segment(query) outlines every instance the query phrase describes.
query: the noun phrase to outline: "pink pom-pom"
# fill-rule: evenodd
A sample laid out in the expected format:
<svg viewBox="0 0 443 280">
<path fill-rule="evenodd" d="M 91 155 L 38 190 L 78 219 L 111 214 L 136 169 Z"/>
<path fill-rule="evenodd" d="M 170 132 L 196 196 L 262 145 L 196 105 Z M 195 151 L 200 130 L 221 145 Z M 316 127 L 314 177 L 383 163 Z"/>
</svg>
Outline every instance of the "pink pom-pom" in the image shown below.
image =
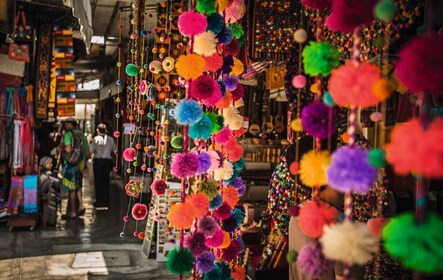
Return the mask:
<svg viewBox="0 0 443 280">
<path fill-rule="evenodd" d="M 370 117 L 371 121 L 376 122 L 378 122 L 382 120 L 383 115 L 379 112 L 374 112 L 372 113 L 371 113 Z"/>
<path fill-rule="evenodd" d="M 223 53 L 225 56 L 230 55 L 235 56 L 240 52 L 240 48 L 238 44 L 238 41 L 235 37 L 230 43 L 224 46 Z"/>
<path fill-rule="evenodd" d="M 123 218 L 124 223 L 125 222 L 128 222 L 129 218 L 126 214 Z"/>
<path fill-rule="evenodd" d="M 118 131 L 114 131 L 113 135 L 114 135 L 115 138 L 119 138 L 120 136 L 120 132 Z"/>
<path fill-rule="evenodd" d="M 225 144 L 228 143 L 232 134 L 232 132 L 228 127 L 224 127 L 224 128 L 215 134 L 215 141 L 217 145 Z"/>
<path fill-rule="evenodd" d="M 198 13 L 194 11 L 188 11 L 181 14 L 178 19 L 178 25 L 180 33 L 184 35 L 185 36 L 189 37 L 205 32 L 207 27 L 207 22 L 206 17 L 202 14 Z"/>
<path fill-rule="evenodd" d="M 172 160 L 171 165 L 171 170 L 173 174 L 177 177 L 181 179 L 183 178 L 195 176 L 197 174 L 199 167 L 199 162 L 198 155 L 194 153 L 186 152 L 188 153 L 179 153 L 175 154 Z"/>
<path fill-rule="evenodd" d="M 334 101 L 340 106 L 347 107 L 347 106 L 368 107 L 378 104 L 379 100 L 374 93 L 372 87 L 380 78 L 380 74 L 377 67 L 373 65 L 364 62 L 357 66 L 353 61 L 347 61 L 346 63 L 337 69 L 332 70 L 332 74 L 328 86 Z"/>
<path fill-rule="evenodd" d="M 223 145 L 223 151 L 228 157 L 230 161 L 234 162 L 240 160 L 244 153 L 244 148 L 240 145 L 237 142 L 236 138 L 233 136 L 231 136 L 229 141 L 227 144 Z"/>
<path fill-rule="evenodd" d="M 344 33 L 348 33 L 353 32 L 355 28 L 359 27 L 364 24 L 370 24 L 374 19 L 373 11 L 374 5 L 380 0 L 365 0 L 353 1 L 351 5 L 348 0 L 335 0 L 332 2 L 331 13 L 326 22 L 327 27 L 332 30 Z"/>
<path fill-rule="evenodd" d="M 231 216 L 231 211 L 232 209 L 227 202 L 223 202 L 223 204 L 213 212 L 214 217 L 221 219 L 225 219 Z"/>
<path fill-rule="evenodd" d="M 299 212 L 299 217 L 300 227 L 303 232 L 308 236 L 314 238 L 320 237 L 323 233 L 323 227 L 337 220 L 338 216 L 338 212 L 337 209 L 324 202 L 320 201 L 310 201 L 301 208 Z"/>
<path fill-rule="evenodd" d="M 190 201 L 188 202 L 192 204 L 195 206 L 195 217 L 198 218 L 202 217 L 207 214 L 209 207 L 209 200 L 207 196 L 201 193 L 194 193 L 186 199 Z"/>
<path fill-rule="evenodd" d="M 303 75 L 295 75 L 292 80 L 292 84 L 295 88 L 300 89 L 304 87 L 305 87 L 307 81 L 305 76 Z"/>
<path fill-rule="evenodd" d="M 388 223 L 388 219 L 387 219 L 379 217 L 377 218 L 373 218 L 368 220 L 367 224 L 370 231 L 378 238 L 382 237 L 381 236 L 382 230 L 384 226 Z"/>
<path fill-rule="evenodd" d="M 424 131 L 419 120 L 414 119 L 406 123 L 397 125 L 391 133 L 391 142 L 385 146 L 386 154 L 386 159 L 393 167 L 395 172 L 401 175 L 406 175 L 412 172 L 423 176 L 427 178 L 439 179 L 443 178 L 443 145 L 440 144 L 443 143 L 443 118 L 438 117 L 429 125 L 426 131 Z"/>
<path fill-rule="evenodd" d="M 232 99 L 234 102 L 242 98 L 244 94 L 244 92 L 245 90 L 243 85 L 239 84 L 237 84 L 237 88 L 235 90 L 231 91 L 232 97 Z"/>
<path fill-rule="evenodd" d="M 400 52 L 399 55 L 400 59 L 396 65 L 396 72 L 397 76 L 404 86 L 414 93 L 419 94 L 430 92 L 441 97 L 443 96 L 443 80 L 441 77 L 441 73 L 443 73 L 443 53 L 441 49 L 443 45 L 443 35 L 438 35 L 414 37 Z"/>
<path fill-rule="evenodd" d="M 314 9 L 328 9 L 330 8 L 332 4 L 332 0 L 302 0 L 302 3 L 308 7 Z"/>
<path fill-rule="evenodd" d="M 214 150 L 209 150 L 206 152 L 210 155 L 211 159 L 211 165 L 207 172 L 211 172 L 221 167 L 223 162 L 223 160 L 218 152 Z"/>
<path fill-rule="evenodd" d="M 225 14 L 225 22 L 228 23 L 234 23 L 236 22 L 244 16 L 245 12 L 245 8 L 243 4 L 234 2 L 234 3 L 227 8 L 226 7 Z"/>
<path fill-rule="evenodd" d="M 224 232 L 220 229 L 218 229 L 214 234 L 212 237 L 206 239 L 206 242 L 205 242 L 207 246 L 212 248 L 216 248 L 223 244 L 224 238 Z"/>
<path fill-rule="evenodd" d="M 207 72 L 215 72 L 221 68 L 223 64 L 223 59 L 218 53 L 214 53 L 212 56 L 204 57 L 204 59 L 206 63 L 204 71 Z"/>
<path fill-rule="evenodd" d="M 222 97 L 222 93 L 219 84 L 213 78 L 208 75 L 201 75 L 196 79 L 190 82 L 189 88 L 190 96 L 195 99 L 200 100 L 204 104 L 208 106 L 212 106 L 216 104 Z"/>
<path fill-rule="evenodd" d="M 135 156 L 136 152 L 136 150 L 134 148 L 130 147 L 131 148 L 126 148 L 123 153 L 123 159 L 124 157 L 125 161 L 129 161 L 128 162 L 134 161 Z"/>
<path fill-rule="evenodd" d="M 151 185 L 150 188 L 153 193 L 153 194 L 158 195 L 163 195 L 165 192 L 167 188 L 167 186 L 166 182 L 162 179 L 155 179 Z"/>
</svg>

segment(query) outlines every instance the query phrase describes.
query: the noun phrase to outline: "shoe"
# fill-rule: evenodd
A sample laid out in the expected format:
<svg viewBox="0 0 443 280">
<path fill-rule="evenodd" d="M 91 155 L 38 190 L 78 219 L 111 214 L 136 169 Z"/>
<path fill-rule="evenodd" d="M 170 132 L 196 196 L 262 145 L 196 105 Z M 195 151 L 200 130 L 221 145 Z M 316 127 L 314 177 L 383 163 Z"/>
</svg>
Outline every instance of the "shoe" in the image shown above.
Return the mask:
<svg viewBox="0 0 443 280">
<path fill-rule="evenodd" d="M 79 216 L 83 216 L 85 213 L 85 208 L 82 208 L 78 210 L 77 215 Z"/>
</svg>

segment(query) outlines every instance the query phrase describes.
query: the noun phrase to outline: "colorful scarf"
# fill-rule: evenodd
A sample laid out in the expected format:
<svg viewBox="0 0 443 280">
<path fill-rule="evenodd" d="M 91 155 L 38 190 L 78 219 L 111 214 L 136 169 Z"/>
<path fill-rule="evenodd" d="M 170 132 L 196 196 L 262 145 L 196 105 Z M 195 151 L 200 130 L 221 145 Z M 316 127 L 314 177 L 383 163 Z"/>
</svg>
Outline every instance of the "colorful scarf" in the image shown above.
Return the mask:
<svg viewBox="0 0 443 280">
<path fill-rule="evenodd" d="M 36 175 L 29 175 L 24 178 L 24 208 L 23 212 L 26 214 L 36 213 L 37 211 L 37 196 L 38 176 Z"/>
</svg>

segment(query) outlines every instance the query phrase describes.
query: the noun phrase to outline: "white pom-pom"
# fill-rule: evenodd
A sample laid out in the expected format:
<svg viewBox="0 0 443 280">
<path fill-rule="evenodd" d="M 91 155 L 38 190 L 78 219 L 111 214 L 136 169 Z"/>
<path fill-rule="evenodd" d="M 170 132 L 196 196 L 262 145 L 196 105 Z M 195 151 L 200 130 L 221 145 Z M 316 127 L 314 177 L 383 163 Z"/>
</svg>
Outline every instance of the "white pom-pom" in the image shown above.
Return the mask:
<svg viewBox="0 0 443 280">
<path fill-rule="evenodd" d="M 216 51 L 216 48 L 218 41 L 215 34 L 211 31 L 207 31 L 195 36 L 194 38 L 193 51 L 198 54 L 201 55 L 205 56 L 209 56 L 213 55 Z"/>
<path fill-rule="evenodd" d="M 234 172 L 232 163 L 227 160 L 224 160 L 223 165 L 221 168 L 215 170 L 214 173 L 214 179 L 218 181 L 224 180 L 228 180 L 229 179 L 233 176 Z"/>
<path fill-rule="evenodd" d="M 306 41 L 307 39 L 307 31 L 301 28 L 295 31 L 293 35 L 294 41 L 298 43 L 302 43 Z"/>
<path fill-rule="evenodd" d="M 366 224 L 360 223 L 353 223 L 346 221 L 346 222 L 329 226 L 325 226 L 323 235 L 320 239 L 325 257 L 331 260 L 339 261 L 351 265 L 357 264 L 358 265 L 364 265 L 371 259 L 373 254 L 377 252 L 379 247 L 379 241 L 370 231 Z"/>
<path fill-rule="evenodd" d="M 243 125 L 243 120 L 244 122 L 243 116 L 239 114 L 238 110 L 233 106 L 230 106 L 230 107 L 223 109 L 223 116 L 225 125 L 229 125 L 230 130 L 236 130 L 240 129 Z"/>
</svg>

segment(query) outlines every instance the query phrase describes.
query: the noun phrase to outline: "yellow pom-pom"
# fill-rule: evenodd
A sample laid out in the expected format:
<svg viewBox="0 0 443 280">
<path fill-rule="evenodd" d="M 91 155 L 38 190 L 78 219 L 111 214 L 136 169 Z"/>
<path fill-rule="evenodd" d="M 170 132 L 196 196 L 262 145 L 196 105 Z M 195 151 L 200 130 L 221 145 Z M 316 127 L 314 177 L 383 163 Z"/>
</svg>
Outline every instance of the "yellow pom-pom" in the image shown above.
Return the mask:
<svg viewBox="0 0 443 280">
<path fill-rule="evenodd" d="M 310 90 L 312 93 L 319 94 L 321 93 L 319 89 L 317 84 L 313 84 L 310 86 Z"/>
<path fill-rule="evenodd" d="M 290 125 L 292 131 L 293 130 L 295 132 L 299 132 L 303 131 L 302 122 L 300 118 L 297 118 L 292 121 Z"/>
<path fill-rule="evenodd" d="M 240 76 L 244 71 L 244 64 L 238 59 L 234 57 L 234 64 L 232 68 L 231 75 Z"/>
<path fill-rule="evenodd" d="M 199 55 L 195 54 L 190 54 L 188 55 L 181 55 L 178 59 L 175 65 L 178 74 L 184 78 L 186 80 L 195 79 L 199 77 L 203 72 L 205 67 L 205 61 L 203 57 Z"/>
<path fill-rule="evenodd" d="M 221 244 L 218 248 L 222 249 L 226 248 L 230 245 L 231 241 L 230 234 L 227 232 L 223 232 L 224 234 L 224 239 L 222 245 Z"/>
<path fill-rule="evenodd" d="M 330 155 L 328 151 L 318 151 L 312 150 L 304 154 L 300 162 L 300 172 L 299 170 L 300 179 L 303 184 L 309 187 L 322 186 L 327 184 L 326 168 L 330 165 Z"/>
<path fill-rule="evenodd" d="M 172 226 L 178 230 L 191 228 L 192 225 L 196 214 L 196 210 L 194 206 L 190 203 L 178 203 L 174 205 L 173 205 L 168 215 L 168 219 Z"/>
<path fill-rule="evenodd" d="M 393 89 L 393 88 L 389 81 L 385 79 L 381 79 L 374 83 L 374 84 L 372 87 L 373 92 L 376 97 L 382 102 L 384 101 L 391 96 Z"/>
<path fill-rule="evenodd" d="M 229 1 L 227 0 L 217 0 L 217 1 L 219 12 L 223 11 L 227 8 Z"/>
<path fill-rule="evenodd" d="M 222 190 L 222 195 L 223 201 L 227 202 L 232 208 L 238 203 L 239 199 L 239 195 L 237 189 L 233 187 L 228 187 L 223 189 Z"/>
</svg>

